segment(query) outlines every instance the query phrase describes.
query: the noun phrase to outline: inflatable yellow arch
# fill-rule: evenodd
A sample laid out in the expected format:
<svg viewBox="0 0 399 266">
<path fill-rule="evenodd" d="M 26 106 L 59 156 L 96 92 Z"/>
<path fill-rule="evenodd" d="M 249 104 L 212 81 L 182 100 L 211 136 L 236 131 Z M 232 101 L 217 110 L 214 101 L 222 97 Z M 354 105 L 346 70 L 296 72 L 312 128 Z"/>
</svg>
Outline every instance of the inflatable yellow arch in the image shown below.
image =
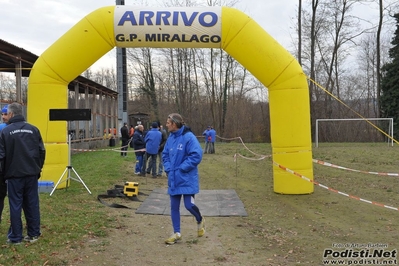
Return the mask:
<svg viewBox="0 0 399 266">
<path fill-rule="evenodd" d="M 306 78 L 295 58 L 282 47 L 251 18 L 238 10 L 226 7 L 186 7 L 164 8 L 117 6 L 108 6 L 96 10 L 88 15 L 67 32 L 41 55 L 34 65 L 30 75 L 28 87 L 28 120 L 40 129 L 46 146 L 47 156 L 41 179 L 57 181 L 68 164 L 67 123 L 60 121 L 49 121 L 49 109 L 68 109 L 68 84 L 105 54 L 115 47 L 195 48 L 222 48 L 251 72 L 269 91 L 271 133 L 273 161 L 313 180 L 309 95 Z M 277 166 L 273 166 L 274 188 L 275 193 L 292 194 L 305 194 L 313 192 L 313 184 L 283 170 Z"/>
</svg>

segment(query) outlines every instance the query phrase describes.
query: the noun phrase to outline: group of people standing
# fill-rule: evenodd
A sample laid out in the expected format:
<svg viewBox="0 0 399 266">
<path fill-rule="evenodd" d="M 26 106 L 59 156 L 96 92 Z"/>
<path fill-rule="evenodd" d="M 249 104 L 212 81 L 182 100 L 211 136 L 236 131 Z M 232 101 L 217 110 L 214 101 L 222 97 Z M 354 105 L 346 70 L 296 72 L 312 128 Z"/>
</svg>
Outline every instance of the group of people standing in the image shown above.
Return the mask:
<svg viewBox="0 0 399 266">
<path fill-rule="evenodd" d="M 136 174 L 140 176 L 144 176 L 151 173 L 153 178 L 157 178 L 157 176 L 162 176 L 163 168 L 163 164 L 161 156 L 165 143 L 167 139 L 167 134 L 165 130 L 161 126 L 159 122 L 153 122 L 150 129 L 146 132 L 133 138 L 133 142 L 136 151 L 136 141 L 142 148 L 142 140 L 144 140 L 145 146 L 145 153 L 141 156 L 143 156 L 143 161 L 141 166 L 139 162 L 136 162 Z M 157 158 L 159 163 L 157 168 Z M 148 162 L 148 167 L 146 166 Z"/>
<path fill-rule="evenodd" d="M 129 140 L 132 148 L 134 148 L 136 157 L 135 174 L 140 176 L 144 176 L 151 173 L 153 178 L 157 178 L 158 176 L 162 176 L 163 170 L 163 165 L 161 157 L 161 154 L 167 138 L 167 134 L 162 125 L 158 122 L 153 122 L 149 130 L 144 131 L 144 125 L 138 125 L 134 130 L 129 132 L 126 122 L 121 129 L 121 142 L 122 140 L 121 156 L 126 156 Z M 158 160 L 158 166 L 156 165 Z"/>
<path fill-rule="evenodd" d="M 214 128 L 210 126 L 208 126 L 205 130 L 202 135 L 204 136 L 205 140 L 205 148 L 204 153 L 208 153 L 212 154 L 215 153 L 215 144 L 214 146 L 216 139 L 216 132 Z"/>
</svg>

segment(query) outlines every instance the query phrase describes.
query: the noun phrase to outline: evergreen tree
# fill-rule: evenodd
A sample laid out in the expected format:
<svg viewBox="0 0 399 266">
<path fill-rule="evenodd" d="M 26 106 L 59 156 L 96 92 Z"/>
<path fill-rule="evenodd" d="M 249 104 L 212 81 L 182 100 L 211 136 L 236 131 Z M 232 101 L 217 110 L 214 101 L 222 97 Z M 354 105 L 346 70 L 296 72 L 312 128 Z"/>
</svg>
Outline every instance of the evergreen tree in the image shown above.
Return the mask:
<svg viewBox="0 0 399 266">
<path fill-rule="evenodd" d="M 389 56 L 392 61 L 384 65 L 381 70 L 382 71 L 381 88 L 381 95 L 380 99 L 381 103 L 381 117 L 392 117 L 394 121 L 394 138 L 398 140 L 399 134 L 399 69 L 399 13 L 396 13 L 394 16 L 396 20 L 396 30 L 393 39 L 391 43 L 393 46 L 389 51 Z"/>
</svg>

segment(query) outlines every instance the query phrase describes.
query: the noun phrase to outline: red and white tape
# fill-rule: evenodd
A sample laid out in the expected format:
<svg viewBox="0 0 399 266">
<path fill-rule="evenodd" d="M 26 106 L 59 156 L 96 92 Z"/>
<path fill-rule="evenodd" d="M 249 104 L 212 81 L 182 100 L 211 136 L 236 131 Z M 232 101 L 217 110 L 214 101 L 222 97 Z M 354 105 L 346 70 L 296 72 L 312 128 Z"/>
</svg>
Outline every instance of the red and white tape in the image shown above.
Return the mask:
<svg viewBox="0 0 399 266">
<path fill-rule="evenodd" d="M 273 164 L 281 169 L 282 169 L 296 176 L 314 184 L 322 188 L 326 189 L 330 191 L 347 197 L 377 206 L 387 208 L 393 210 L 399 211 L 399 209 L 396 207 L 389 206 L 381 203 L 364 199 L 357 196 L 351 195 L 337 190 L 321 184 L 320 183 L 310 179 L 309 178 L 298 173 L 292 170 L 273 161 Z"/>
<path fill-rule="evenodd" d="M 364 199 L 357 196 L 351 195 L 329 187 L 322 184 L 309 178 L 286 167 L 281 165 L 274 161 L 273 162 L 274 165 L 304 180 L 312 183 L 318 186 L 327 190 L 350 198 L 381 207 L 387 208 L 393 210 L 399 211 L 399 208 L 387 205 L 377 202 Z M 322 165 L 344 170 L 355 172 L 370 174 L 386 176 L 399 176 L 399 173 L 389 173 L 379 172 L 365 171 L 353 169 L 336 165 L 316 159 L 312 159 L 313 162 Z M 262 155 L 251 151 L 244 143 L 241 137 L 232 138 L 228 139 L 217 136 L 218 137 L 225 140 L 234 140 L 238 139 L 247 150 L 254 155 L 261 157 L 257 158 L 253 158 L 247 157 L 238 153 L 234 153 L 234 159 L 235 161 L 238 155 L 242 158 L 249 160 L 261 160 L 272 157 L 272 155 Z M 120 152 L 120 149 L 102 149 L 98 150 L 80 149 L 71 149 L 77 151 L 90 151 L 88 152 L 97 151 L 115 151 Z M 140 150 L 129 151 L 127 152 L 132 152 L 145 151 L 145 148 Z"/>
<path fill-rule="evenodd" d="M 335 165 L 330 163 L 315 159 L 312 159 L 314 163 L 339 169 L 346 170 L 354 172 L 369 174 L 379 175 L 384 176 L 399 176 L 399 173 L 393 173 L 377 172 L 365 171 L 353 169 L 341 166 Z"/>
</svg>

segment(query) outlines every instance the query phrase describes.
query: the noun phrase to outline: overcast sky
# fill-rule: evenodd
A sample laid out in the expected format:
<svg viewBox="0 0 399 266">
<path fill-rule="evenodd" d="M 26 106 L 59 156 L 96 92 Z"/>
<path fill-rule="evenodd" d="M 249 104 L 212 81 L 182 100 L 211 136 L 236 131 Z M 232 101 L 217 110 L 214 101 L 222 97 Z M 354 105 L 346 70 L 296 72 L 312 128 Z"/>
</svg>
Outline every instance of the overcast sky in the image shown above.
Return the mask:
<svg viewBox="0 0 399 266">
<path fill-rule="evenodd" d="M 60 37 L 84 17 L 91 12 L 101 7 L 115 5 L 116 0 L 4 0 L 0 0 L 0 38 L 15 45 L 33 53 L 39 55 L 55 42 Z M 298 2 L 297 0 L 241 0 L 235 7 L 251 17 L 267 32 L 278 41 L 281 45 L 287 49 L 292 45 L 291 36 L 294 32 L 292 28 L 296 15 Z M 92 66 L 93 69 L 104 67 L 115 62 L 114 56 L 115 52 L 111 51 L 109 54 L 105 55 Z M 162 2 L 169 2 L 166 0 L 147 0 L 154 7 L 163 6 Z M 125 5 L 135 6 L 139 5 L 143 2 L 139 0 L 125 0 Z M 363 13 L 372 10 L 370 6 L 366 6 Z"/>
</svg>

